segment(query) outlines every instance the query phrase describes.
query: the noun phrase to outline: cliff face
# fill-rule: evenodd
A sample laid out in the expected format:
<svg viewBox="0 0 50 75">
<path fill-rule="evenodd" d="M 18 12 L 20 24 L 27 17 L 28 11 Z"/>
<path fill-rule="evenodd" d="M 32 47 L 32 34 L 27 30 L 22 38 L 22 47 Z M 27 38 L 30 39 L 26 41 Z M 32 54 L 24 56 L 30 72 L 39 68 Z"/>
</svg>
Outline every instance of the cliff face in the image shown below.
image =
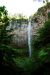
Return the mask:
<svg viewBox="0 0 50 75">
<path fill-rule="evenodd" d="M 28 20 L 21 20 L 23 21 L 19 20 L 15 19 L 17 20 L 11 20 L 8 27 L 5 29 L 10 30 L 12 31 L 8 32 L 9 35 L 12 35 L 11 44 L 11 45 L 22 48 L 27 47 L 28 40 L 27 42 L 28 38 L 28 29 L 27 31 L 28 25 Z"/>
<path fill-rule="evenodd" d="M 9 25 L 10 26 L 6 28 L 9 29 L 13 30 L 8 34 L 12 35 L 12 38 L 11 43 L 12 43 L 18 47 L 22 47 L 23 48 L 27 46 L 28 46 L 28 28 L 27 30 L 28 26 L 28 20 L 21 20 L 23 21 L 19 20 L 14 21 L 12 20 Z M 50 11 L 50 3 L 47 4 L 49 5 L 45 5 L 45 6 L 38 9 L 37 13 L 35 13 L 31 20 L 32 30 L 31 34 L 32 36 L 33 37 L 37 35 L 36 33 L 37 29 L 41 27 L 42 25 L 43 27 L 44 22 L 48 20 L 49 18 L 50 20 L 50 15 L 49 17 Z"/>
<path fill-rule="evenodd" d="M 50 12 L 50 3 L 48 3 L 48 4 L 38 9 L 38 10 L 34 15 L 32 18 L 33 19 L 36 24 L 37 22 L 37 24 L 40 28 L 44 23 L 46 21 L 49 19 L 50 19 L 50 14 L 49 16 Z"/>
</svg>

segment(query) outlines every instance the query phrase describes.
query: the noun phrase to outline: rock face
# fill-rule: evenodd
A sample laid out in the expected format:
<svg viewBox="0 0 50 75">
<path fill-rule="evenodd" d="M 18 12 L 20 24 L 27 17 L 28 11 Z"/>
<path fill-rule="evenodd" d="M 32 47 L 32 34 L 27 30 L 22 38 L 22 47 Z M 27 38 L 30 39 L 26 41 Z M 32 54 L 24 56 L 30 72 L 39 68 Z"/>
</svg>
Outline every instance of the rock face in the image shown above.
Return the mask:
<svg viewBox="0 0 50 75">
<path fill-rule="evenodd" d="M 27 30 L 28 24 L 27 19 L 24 23 L 24 21 L 20 22 L 19 20 L 14 20 L 16 21 L 11 20 L 8 27 L 5 29 L 10 30 L 12 31 L 8 32 L 8 34 L 12 35 L 12 37 L 11 44 L 12 42 L 14 46 L 15 45 L 18 47 L 22 48 L 27 47 L 27 41 L 28 43 L 27 39 L 28 41 L 28 35 Z"/>
<path fill-rule="evenodd" d="M 13 43 L 13 45 L 17 45 L 15 46 L 23 48 L 28 46 L 28 29 L 27 31 L 28 25 L 28 19 L 23 19 L 22 22 L 20 18 L 19 20 L 11 20 L 9 26 L 8 25 L 7 30 L 11 30 L 12 31 L 8 34 L 12 35 L 12 38 L 11 43 Z M 38 9 L 37 13 L 35 13 L 31 20 L 32 30 L 31 34 L 32 32 L 32 37 L 36 36 L 37 34 L 36 33 L 37 29 L 43 26 L 44 22 L 48 20 L 49 19 L 48 14 L 49 12 L 50 14 L 50 3 L 47 3 L 49 4 L 45 6 Z"/>
<path fill-rule="evenodd" d="M 48 20 L 49 18 L 50 20 L 50 15 L 48 15 L 50 12 L 50 3 L 48 3 L 48 4 L 38 9 L 38 10 L 34 15 L 32 18 L 37 24 L 39 28 L 40 27 L 43 26 L 44 22 Z"/>
<path fill-rule="evenodd" d="M 12 42 L 18 46 L 16 47 L 26 47 L 27 45 L 27 26 L 26 28 L 20 27 L 22 28 L 18 27 L 20 28 L 16 29 L 10 33 L 10 34 L 14 35 L 12 37 Z"/>
</svg>

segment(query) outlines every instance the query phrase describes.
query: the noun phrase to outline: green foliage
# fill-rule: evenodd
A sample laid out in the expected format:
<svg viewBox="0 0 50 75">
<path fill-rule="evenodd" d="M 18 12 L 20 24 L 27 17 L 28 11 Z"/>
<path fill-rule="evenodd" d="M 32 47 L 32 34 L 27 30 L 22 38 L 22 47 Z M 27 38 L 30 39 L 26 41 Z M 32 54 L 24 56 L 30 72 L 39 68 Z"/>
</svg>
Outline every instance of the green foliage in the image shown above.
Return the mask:
<svg viewBox="0 0 50 75">
<path fill-rule="evenodd" d="M 0 9 L 0 44 L 4 44 L 2 43 L 6 44 L 10 43 L 10 37 L 12 36 L 7 35 L 7 31 L 6 28 L 9 24 L 9 20 L 7 16 L 7 14 L 8 14 L 6 9 L 5 6 L 1 6 Z"/>
<path fill-rule="evenodd" d="M 4 61 L 9 62 L 13 61 L 12 60 L 16 55 L 17 54 L 15 49 L 14 49 L 10 46 L 8 46 L 3 44 L 1 45 L 0 46 L 0 54 L 2 54 L 2 61 L 3 59 L 2 63 Z"/>
<path fill-rule="evenodd" d="M 48 17 L 50 20 L 50 12 L 48 12 Z"/>
<path fill-rule="evenodd" d="M 0 9 L 0 66 L 12 64 L 14 63 L 13 59 L 14 55 L 14 51 L 16 50 L 14 50 L 8 46 L 6 45 L 10 44 L 11 37 L 7 34 L 7 32 L 6 28 L 9 24 L 9 20 L 7 14 L 8 14 L 6 9 L 5 6 L 1 6 Z M 2 67 L 1 66 L 1 68 L 2 68 Z"/>
<path fill-rule="evenodd" d="M 37 35 L 38 33 L 38 35 L 34 42 L 34 48 L 38 50 L 39 48 L 46 47 L 50 42 L 50 20 L 46 21 L 48 22 L 45 22 L 44 26 L 38 30 Z"/>
<path fill-rule="evenodd" d="M 14 75 L 15 73 L 15 75 L 20 72 L 21 71 L 21 68 L 17 65 L 16 64 L 14 60 L 18 54 L 17 51 L 17 50 L 10 46 L 2 44 L 1 46 L 0 44 L 0 70 L 2 67 L 2 70 L 3 74 L 7 74 L 11 75 L 9 74 Z M 1 72 L 1 74 L 2 74 L 2 73 Z M 18 72 L 18 71 L 19 71 L 19 72 Z"/>
<path fill-rule="evenodd" d="M 46 60 L 48 53 L 44 50 L 46 49 L 41 49 L 38 53 L 38 57 L 41 62 L 44 62 Z"/>
<path fill-rule="evenodd" d="M 15 74 L 15 75 L 17 74 L 19 75 L 21 72 L 21 75 L 25 74 L 23 75 L 31 74 L 37 67 L 38 69 L 39 64 L 38 66 L 38 62 L 37 64 L 33 58 L 23 57 L 17 57 L 18 55 L 18 51 L 17 50 L 19 49 L 16 49 L 10 46 L 2 44 L 1 46 L 0 44 L 0 61 L 1 59 L 0 66 L 2 62 L 2 65 L 5 65 L 5 67 L 8 67 L 10 68 L 8 69 L 12 68 L 12 70 L 14 73 L 14 74 L 12 75 L 14 75 Z M 11 70 L 8 71 L 11 72 Z M 15 73 L 15 70 L 16 72 L 16 74 Z M 8 68 L 6 68 L 6 69 L 7 69 Z M 6 70 L 6 72 L 7 72 L 7 71 Z"/>
<path fill-rule="evenodd" d="M 0 6 L 0 21 L 4 21 L 2 20 L 6 17 L 4 16 L 7 16 L 7 11 L 5 6 Z"/>
<path fill-rule="evenodd" d="M 17 65 L 21 68 L 23 69 L 24 75 L 30 74 L 29 75 L 33 72 L 34 72 L 35 69 L 38 68 L 39 64 L 35 62 L 36 61 L 32 58 L 24 57 L 23 58 L 19 57 L 20 58 L 15 59 L 16 65 Z"/>
<path fill-rule="evenodd" d="M 50 57 L 49 59 L 50 55 L 50 20 L 48 20 L 48 21 L 44 23 L 44 26 L 40 28 L 37 32 L 37 37 L 34 39 L 33 46 L 34 51 L 32 52 L 34 52 L 33 55 L 36 60 L 40 62 L 45 62 L 46 60 L 50 61 Z"/>
</svg>

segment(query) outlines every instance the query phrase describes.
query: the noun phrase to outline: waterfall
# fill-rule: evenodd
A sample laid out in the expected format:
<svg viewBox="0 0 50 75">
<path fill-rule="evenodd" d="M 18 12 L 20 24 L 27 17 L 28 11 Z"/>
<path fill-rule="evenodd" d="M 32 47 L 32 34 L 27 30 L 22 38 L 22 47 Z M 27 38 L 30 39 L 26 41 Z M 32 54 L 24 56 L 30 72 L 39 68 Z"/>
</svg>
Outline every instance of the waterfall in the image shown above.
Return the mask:
<svg viewBox="0 0 50 75">
<path fill-rule="evenodd" d="M 29 20 L 28 23 L 28 43 L 29 53 L 29 57 L 31 57 L 31 20 Z"/>
</svg>

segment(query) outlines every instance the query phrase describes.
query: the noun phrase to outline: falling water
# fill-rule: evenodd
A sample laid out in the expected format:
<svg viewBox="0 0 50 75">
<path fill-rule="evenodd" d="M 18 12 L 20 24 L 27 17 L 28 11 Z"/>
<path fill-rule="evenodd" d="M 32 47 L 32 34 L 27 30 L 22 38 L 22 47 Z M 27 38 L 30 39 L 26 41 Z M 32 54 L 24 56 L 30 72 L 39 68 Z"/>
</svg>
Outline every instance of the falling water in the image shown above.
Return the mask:
<svg viewBox="0 0 50 75">
<path fill-rule="evenodd" d="M 31 57 L 31 20 L 29 20 L 28 23 L 28 41 L 29 53 L 29 57 Z"/>
</svg>

